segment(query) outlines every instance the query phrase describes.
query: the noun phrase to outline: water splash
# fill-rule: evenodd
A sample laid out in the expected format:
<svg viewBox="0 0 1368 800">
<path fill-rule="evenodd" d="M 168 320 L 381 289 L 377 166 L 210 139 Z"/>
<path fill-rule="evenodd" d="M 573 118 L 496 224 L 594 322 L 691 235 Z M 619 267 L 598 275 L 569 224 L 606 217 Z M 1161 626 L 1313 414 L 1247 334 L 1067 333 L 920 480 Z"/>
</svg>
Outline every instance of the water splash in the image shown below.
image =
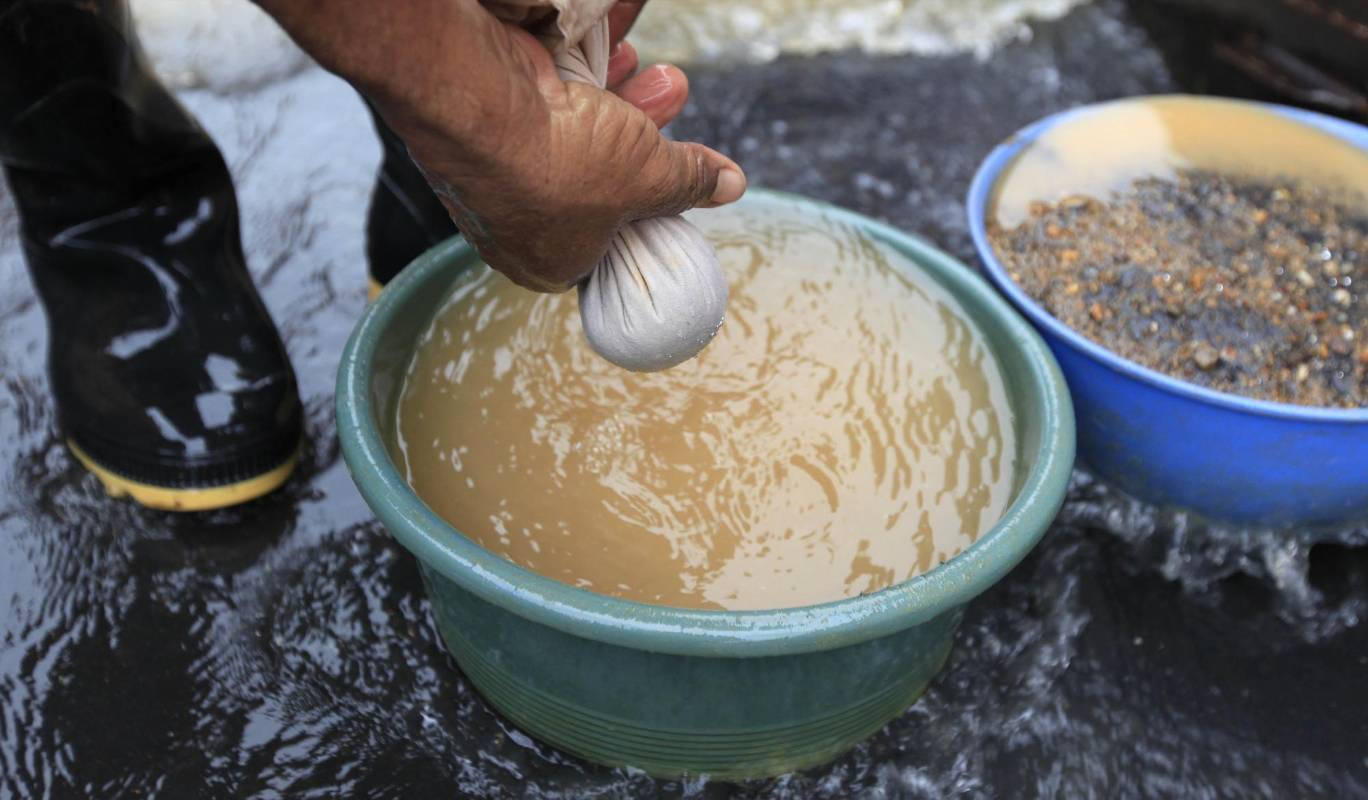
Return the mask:
<svg viewBox="0 0 1368 800">
<path fill-rule="evenodd" d="M 1275 593 L 1274 611 L 1310 642 L 1324 640 L 1358 624 L 1368 613 L 1368 591 L 1357 585 L 1333 598 L 1317 588 L 1312 578 L 1312 554 L 1317 546 L 1331 544 L 1355 547 L 1368 546 L 1368 527 L 1349 527 L 1332 530 L 1292 530 L 1222 525 L 1179 510 L 1156 508 L 1078 470 L 1070 488 L 1070 500 L 1061 514 L 1060 522 L 1104 532 L 1125 541 L 1137 566 L 1155 571 L 1197 597 L 1213 594 L 1221 582 L 1240 574 L 1263 582 Z"/>
</svg>

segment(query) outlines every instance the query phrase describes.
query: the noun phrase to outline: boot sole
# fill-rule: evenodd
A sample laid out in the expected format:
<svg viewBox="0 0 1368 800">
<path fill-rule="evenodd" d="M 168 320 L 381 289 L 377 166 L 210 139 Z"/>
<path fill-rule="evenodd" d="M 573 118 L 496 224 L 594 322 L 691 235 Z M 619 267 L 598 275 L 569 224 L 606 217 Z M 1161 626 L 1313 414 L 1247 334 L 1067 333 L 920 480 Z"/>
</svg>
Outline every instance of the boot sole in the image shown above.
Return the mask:
<svg viewBox="0 0 1368 800">
<path fill-rule="evenodd" d="M 113 498 L 129 498 L 141 505 L 160 510 L 186 512 L 213 510 L 241 504 L 270 493 L 284 484 L 297 466 L 299 454 L 298 449 L 283 463 L 259 475 L 235 483 L 211 487 L 177 488 L 148 484 L 130 480 L 97 463 L 72 440 L 67 438 L 66 444 L 76 459 L 102 483 L 108 495 Z"/>
</svg>

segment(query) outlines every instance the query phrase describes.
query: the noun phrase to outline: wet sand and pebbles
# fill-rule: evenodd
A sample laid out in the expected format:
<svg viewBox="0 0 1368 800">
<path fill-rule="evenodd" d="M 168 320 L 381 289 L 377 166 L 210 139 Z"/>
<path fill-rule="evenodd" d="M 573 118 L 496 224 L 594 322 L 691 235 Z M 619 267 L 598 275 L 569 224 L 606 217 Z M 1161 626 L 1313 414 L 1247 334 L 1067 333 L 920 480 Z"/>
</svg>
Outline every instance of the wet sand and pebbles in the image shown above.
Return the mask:
<svg viewBox="0 0 1368 800">
<path fill-rule="evenodd" d="M 1031 206 L 1029 219 L 1010 229 L 992 225 L 989 237 L 1013 280 L 1065 324 L 1125 358 L 1201 386 L 1264 400 L 1336 408 L 1368 407 L 1368 208 L 1334 192 L 1295 181 L 1265 181 L 1200 170 L 1181 170 L 1174 179 L 1144 178 L 1104 199 L 1079 195 Z"/>
</svg>

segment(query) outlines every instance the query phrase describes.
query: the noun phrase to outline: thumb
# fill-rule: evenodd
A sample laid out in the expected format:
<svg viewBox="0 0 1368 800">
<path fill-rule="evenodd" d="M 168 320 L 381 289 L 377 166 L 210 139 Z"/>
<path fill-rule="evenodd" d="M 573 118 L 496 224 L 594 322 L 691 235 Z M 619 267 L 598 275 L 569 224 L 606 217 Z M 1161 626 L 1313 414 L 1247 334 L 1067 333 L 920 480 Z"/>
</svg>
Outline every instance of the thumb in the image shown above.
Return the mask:
<svg viewBox="0 0 1368 800">
<path fill-rule="evenodd" d="M 675 215 L 694 207 L 710 208 L 735 202 L 745 193 L 747 182 L 744 173 L 735 162 L 716 151 L 697 143 L 674 142 L 662 136 L 650 159 L 641 171 L 643 194 L 633 209 L 635 218 Z"/>
</svg>

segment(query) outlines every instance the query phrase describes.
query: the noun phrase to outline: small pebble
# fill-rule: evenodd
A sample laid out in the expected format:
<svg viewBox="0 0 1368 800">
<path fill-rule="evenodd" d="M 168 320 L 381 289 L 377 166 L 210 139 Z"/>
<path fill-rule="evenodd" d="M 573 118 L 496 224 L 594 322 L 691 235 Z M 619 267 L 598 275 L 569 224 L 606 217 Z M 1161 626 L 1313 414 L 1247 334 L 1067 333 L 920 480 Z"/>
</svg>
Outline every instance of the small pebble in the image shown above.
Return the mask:
<svg viewBox="0 0 1368 800">
<path fill-rule="evenodd" d="M 1329 348 L 1338 355 L 1348 355 L 1354 352 L 1355 331 L 1347 325 L 1343 325 L 1339 329 L 1336 336 L 1331 337 L 1329 344 Z"/>
<path fill-rule="evenodd" d="M 1220 354 L 1209 342 L 1203 342 L 1198 345 L 1193 354 L 1193 360 L 1200 369 L 1205 370 L 1212 370 L 1220 361 Z"/>
</svg>

